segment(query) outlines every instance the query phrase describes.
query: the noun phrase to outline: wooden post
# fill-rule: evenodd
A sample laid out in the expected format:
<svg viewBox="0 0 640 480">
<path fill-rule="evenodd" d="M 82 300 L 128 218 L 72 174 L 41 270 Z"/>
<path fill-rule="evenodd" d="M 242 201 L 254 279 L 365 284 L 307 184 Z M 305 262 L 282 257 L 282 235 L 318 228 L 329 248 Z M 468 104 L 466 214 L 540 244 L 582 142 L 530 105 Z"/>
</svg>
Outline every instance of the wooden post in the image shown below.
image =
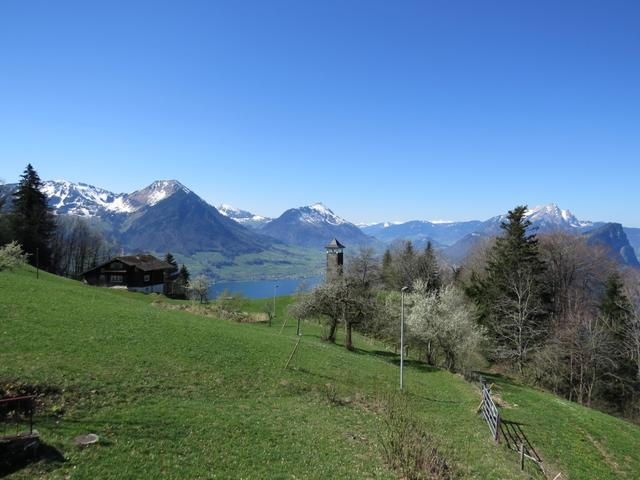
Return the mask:
<svg viewBox="0 0 640 480">
<path fill-rule="evenodd" d="M 495 429 L 495 433 L 494 440 L 497 442 L 499 442 L 499 436 L 501 420 L 500 413 L 498 412 L 496 416 Z"/>
<path fill-rule="evenodd" d="M 298 339 L 294 347 L 294 348 L 289 357 L 284 368 L 285 369 L 287 369 L 289 365 L 289 364 L 293 357 L 297 349 L 301 339 L 301 337 L 298 337 Z"/>
<path fill-rule="evenodd" d="M 524 470 L 524 462 L 525 458 L 524 449 L 524 444 L 521 444 L 520 449 L 520 466 L 521 470 Z"/>
</svg>

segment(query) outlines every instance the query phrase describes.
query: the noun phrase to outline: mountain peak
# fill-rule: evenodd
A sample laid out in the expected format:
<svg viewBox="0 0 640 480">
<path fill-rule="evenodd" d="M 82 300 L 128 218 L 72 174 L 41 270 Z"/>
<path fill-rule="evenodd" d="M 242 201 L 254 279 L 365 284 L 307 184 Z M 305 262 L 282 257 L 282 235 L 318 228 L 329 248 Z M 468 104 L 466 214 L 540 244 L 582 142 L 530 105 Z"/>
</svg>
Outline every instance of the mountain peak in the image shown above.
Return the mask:
<svg viewBox="0 0 640 480">
<path fill-rule="evenodd" d="M 156 180 L 146 187 L 130 194 L 129 197 L 137 203 L 144 205 L 152 206 L 180 191 L 187 193 L 191 193 L 191 191 L 177 180 Z"/>
<path fill-rule="evenodd" d="M 570 210 L 562 209 L 555 203 L 550 203 L 543 205 L 539 205 L 532 208 L 528 208 L 526 216 L 532 223 L 540 223 L 549 225 L 566 226 L 577 228 L 584 226 L 589 223 L 579 221 L 575 215 Z"/>
<path fill-rule="evenodd" d="M 297 209 L 299 213 L 301 220 L 307 223 L 316 224 L 326 223 L 334 225 L 340 225 L 350 223 L 336 214 L 328 207 L 319 201 L 311 205 Z"/>
</svg>

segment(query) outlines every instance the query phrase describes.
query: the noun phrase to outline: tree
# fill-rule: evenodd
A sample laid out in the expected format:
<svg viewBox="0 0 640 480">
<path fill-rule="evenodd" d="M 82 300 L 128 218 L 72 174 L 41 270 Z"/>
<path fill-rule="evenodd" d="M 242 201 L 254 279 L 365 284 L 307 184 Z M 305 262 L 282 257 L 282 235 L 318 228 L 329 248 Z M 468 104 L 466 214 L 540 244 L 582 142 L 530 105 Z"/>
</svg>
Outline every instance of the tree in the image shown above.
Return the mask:
<svg viewBox="0 0 640 480">
<path fill-rule="evenodd" d="M 178 274 L 178 278 L 183 284 L 184 285 L 188 284 L 190 277 L 190 273 L 186 266 L 187 265 L 182 264 Z"/>
<path fill-rule="evenodd" d="M 445 367 L 451 371 L 465 365 L 470 355 L 476 351 L 483 338 L 483 329 L 474 322 L 474 312 L 465 299 L 464 292 L 454 285 L 448 285 L 440 290 L 430 289 L 427 283 L 422 280 L 417 280 L 408 299 L 411 306 L 407 318 L 408 333 L 423 347 L 426 355 L 427 363 L 434 366 L 437 353 L 443 357 Z"/>
<path fill-rule="evenodd" d="M 178 264 L 171 252 L 167 252 L 164 258 L 164 261 L 169 264 L 173 266 L 173 269 L 169 272 L 169 276 L 172 277 L 179 273 Z"/>
<path fill-rule="evenodd" d="M 527 206 L 519 206 L 508 212 L 506 221 L 501 224 L 503 235 L 497 238 L 494 245 L 489 252 L 489 257 L 484 275 L 474 274 L 466 288 L 467 292 L 477 305 L 479 321 L 485 327 L 495 346 L 494 358 L 513 362 L 521 373 L 531 353 L 543 343 L 548 333 L 548 299 L 543 279 L 546 264 L 539 258 L 538 243 L 535 234 L 528 234 L 527 231 L 531 224 L 525 217 Z"/>
<path fill-rule="evenodd" d="M 22 250 L 20 246 L 17 242 L 14 241 L 0 247 L 0 271 L 7 270 L 12 270 L 25 263 L 28 257 Z"/>
<path fill-rule="evenodd" d="M 382 267 L 381 273 L 382 281 L 386 289 L 391 290 L 397 290 L 399 282 L 397 272 L 393 260 L 393 256 L 390 249 L 388 247 L 384 253 L 382 261 Z"/>
<path fill-rule="evenodd" d="M 421 279 L 428 290 L 436 290 L 440 288 L 441 282 L 438 261 L 435 254 L 431 241 L 428 241 L 423 253 L 416 259 L 416 271 L 415 273 L 416 279 Z"/>
<path fill-rule="evenodd" d="M 116 249 L 116 245 L 110 242 L 96 229 L 91 227 L 86 219 L 69 215 L 59 215 L 55 217 L 56 228 L 51 240 L 51 271 L 59 275 L 75 278 L 88 269 L 94 267 L 110 258 Z"/>
<path fill-rule="evenodd" d="M 619 274 L 615 271 L 607 279 L 599 308 L 602 317 L 604 321 L 604 327 L 608 330 L 613 346 L 610 353 L 612 368 L 604 373 L 602 381 L 602 396 L 605 400 L 614 405 L 618 411 L 623 411 L 626 405 L 632 401 L 637 387 L 637 367 L 627 348 L 630 333 L 633 336 L 634 307 L 624 291 L 624 286 Z"/>
<path fill-rule="evenodd" d="M 196 277 L 187 284 L 187 290 L 189 293 L 189 295 L 192 299 L 197 300 L 202 304 L 208 302 L 208 293 L 210 286 L 210 281 L 205 275 L 199 275 Z"/>
<path fill-rule="evenodd" d="M 327 332 L 323 335 L 323 339 L 333 343 L 335 342 L 337 329 L 339 323 L 344 314 L 343 298 L 343 281 L 339 279 L 334 281 L 324 283 L 318 286 L 308 293 L 301 293 L 293 304 L 289 308 L 289 314 L 296 319 L 306 319 L 316 317 L 324 317 L 326 321 Z"/>
<path fill-rule="evenodd" d="M 11 219 L 11 228 L 14 239 L 18 242 L 29 256 L 30 263 L 34 264 L 38 262 L 44 268 L 48 268 L 50 264 L 50 242 L 55 229 L 53 214 L 47 203 L 46 195 L 41 191 L 42 183 L 37 173 L 29 163 L 23 174 L 17 190 L 13 195 L 13 201 Z"/>
</svg>

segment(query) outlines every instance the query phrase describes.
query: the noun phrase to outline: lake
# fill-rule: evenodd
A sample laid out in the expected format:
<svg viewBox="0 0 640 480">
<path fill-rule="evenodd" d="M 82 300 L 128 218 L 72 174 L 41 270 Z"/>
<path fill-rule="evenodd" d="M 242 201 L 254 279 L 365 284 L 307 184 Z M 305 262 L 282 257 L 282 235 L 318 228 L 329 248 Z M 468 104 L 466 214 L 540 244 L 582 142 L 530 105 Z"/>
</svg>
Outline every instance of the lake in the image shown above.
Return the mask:
<svg viewBox="0 0 640 480">
<path fill-rule="evenodd" d="M 209 290 L 209 295 L 211 299 L 215 299 L 225 290 L 234 293 L 238 292 L 249 298 L 267 298 L 274 296 L 274 286 L 279 285 L 276 292 L 278 296 L 283 295 L 290 295 L 296 293 L 303 283 L 306 291 L 318 285 L 324 280 L 323 277 L 310 277 L 312 278 L 296 279 L 270 280 L 242 281 L 222 282 L 214 283 Z"/>
</svg>

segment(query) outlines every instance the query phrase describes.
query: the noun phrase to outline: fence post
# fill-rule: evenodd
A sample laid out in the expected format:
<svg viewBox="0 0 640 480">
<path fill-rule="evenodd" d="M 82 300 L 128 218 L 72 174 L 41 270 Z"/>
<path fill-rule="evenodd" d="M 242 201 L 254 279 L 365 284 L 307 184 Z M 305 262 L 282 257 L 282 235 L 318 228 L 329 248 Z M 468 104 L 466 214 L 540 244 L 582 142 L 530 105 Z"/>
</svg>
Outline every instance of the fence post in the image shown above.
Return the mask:
<svg viewBox="0 0 640 480">
<path fill-rule="evenodd" d="M 525 458 L 524 449 L 524 443 L 522 443 L 520 447 L 520 466 L 521 470 L 524 470 L 524 462 Z"/>
<path fill-rule="evenodd" d="M 495 435 L 494 440 L 499 443 L 499 436 L 501 421 L 501 417 L 499 411 L 498 412 L 496 407 L 496 412 L 497 412 L 496 416 L 495 431 Z"/>
</svg>

